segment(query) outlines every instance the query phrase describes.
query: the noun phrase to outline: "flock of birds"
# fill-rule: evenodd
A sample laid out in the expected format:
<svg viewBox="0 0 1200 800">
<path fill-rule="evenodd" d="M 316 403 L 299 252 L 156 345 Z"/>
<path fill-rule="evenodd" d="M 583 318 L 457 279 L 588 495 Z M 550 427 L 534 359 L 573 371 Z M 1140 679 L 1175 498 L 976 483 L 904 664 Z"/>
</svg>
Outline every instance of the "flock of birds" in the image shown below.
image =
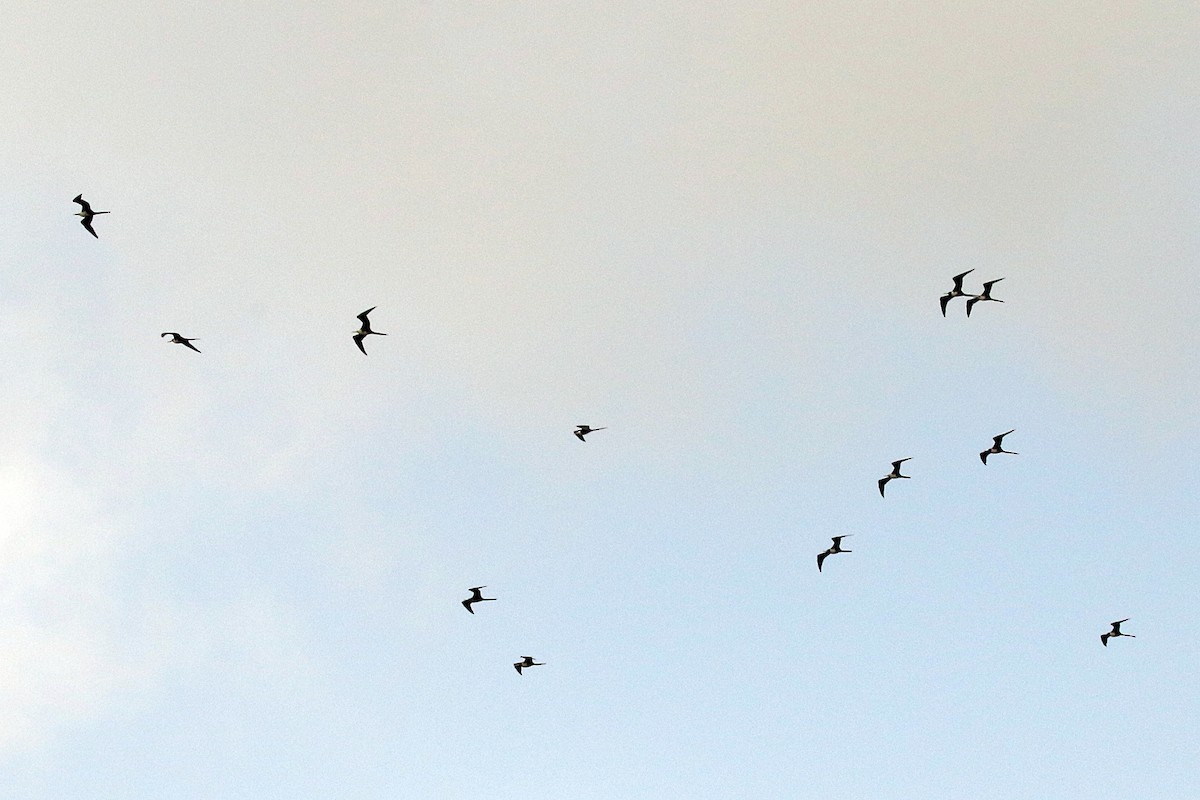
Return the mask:
<svg viewBox="0 0 1200 800">
<path fill-rule="evenodd" d="M 999 278 L 983 283 L 980 294 L 973 295 L 963 290 L 963 280 L 975 270 L 971 269 L 952 277 L 953 287 L 939 298 L 942 315 L 946 317 L 947 307 L 952 298 L 967 297 L 966 313 L 969 318 L 975 304 L 982 301 L 1005 302 L 991 296 L 993 286 L 1005 278 Z M 1005 437 L 1015 432 L 1015 428 L 1004 433 L 994 436 L 992 446 L 980 452 L 979 456 L 982 463 L 987 466 L 989 456 L 999 454 L 1019 455 L 1016 451 L 1004 450 L 1003 441 Z M 901 465 L 913 459 L 907 457 L 891 462 L 892 471 L 878 480 L 878 487 L 881 497 L 885 497 L 885 487 L 891 481 L 897 479 L 910 479 L 912 476 L 901 474 Z M 832 537 L 832 546 L 816 555 L 818 572 L 823 571 L 824 560 L 832 555 L 853 552 L 842 547 L 842 540 L 852 535 L 851 534 Z M 1129 618 L 1110 623 L 1112 629 L 1099 637 L 1106 648 L 1110 638 L 1133 635 L 1120 632 L 1120 625 Z"/>
<path fill-rule="evenodd" d="M 973 295 L 963 290 L 964 278 L 975 270 L 971 269 L 954 276 L 952 288 L 940 297 L 941 313 L 946 316 L 948 303 L 956 297 L 966 297 L 966 316 L 970 317 L 973 307 L 980 302 L 1005 302 L 991 296 L 993 286 L 1005 278 L 998 278 L 983 283 L 981 293 Z M 372 307 L 357 315 L 361 326 L 351 336 L 359 350 L 367 356 L 363 341 L 369 335 L 388 335 L 372 329 L 368 315 L 377 307 Z M 92 224 L 95 215 L 111 213 L 107 211 L 94 211 L 89 203 L 79 194 L 72 200 L 82 209 L 75 215 L 80 217 L 82 226 L 95 238 L 99 238 Z M 913 459 L 906 457 L 892 462 L 892 471 L 877 481 L 881 497 L 885 497 L 885 485 L 894 479 L 910 479 L 912 476 L 901 474 L 901 464 Z M 852 533 L 832 537 L 832 546 L 816 556 L 818 571 L 823 571 L 824 560 L 831 555 L 854 552 L 843 548 L 840 543 Z M 1005 437 L 1015 432 L 1015 428 L 995 436 L 991 447 L 978 453 L 985 466 L 990 455 L 1019 453 L 1003 449 L 1002 442 Z M 474 616 L 474 603 L 492 601 L 498 598 L 484 598 L 481 592 L 486 586 L 470 587 L 471 596 L 462 601 L 463 607 Z M 1110 638 L 1135 636 L 1121 632 L 1120 625 L 1129 620 L 1127 618 L 1110 623 L 1112 629 L 1099 636 L 1105 648 Z M 162 332 L 161 337 L 171 337 L 171 343 L 182 345 L 198 353 L 202 352 L 191 343 L 199 339 L 185 337 L 177 332 Z M 545 665 L 530 656 L 523 656 L 512 665 L 520 676 L 526 668 Z M 607 429 L 603 427 L 594 428 L 585 424 L 576 426 L 574 435 L 582 442 L 589 433 Z"/>
</svg>

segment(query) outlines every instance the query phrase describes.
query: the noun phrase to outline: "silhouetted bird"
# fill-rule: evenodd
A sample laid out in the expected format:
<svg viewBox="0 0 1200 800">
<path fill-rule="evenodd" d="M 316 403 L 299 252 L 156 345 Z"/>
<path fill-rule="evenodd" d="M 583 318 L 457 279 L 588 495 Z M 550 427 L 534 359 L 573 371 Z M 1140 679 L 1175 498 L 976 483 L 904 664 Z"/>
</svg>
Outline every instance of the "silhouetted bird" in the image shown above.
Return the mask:
<svg viewBox="0 0 1200 800">
<path fill-rule="evenodd" d="M 881 496 L 885 496 L 884 491 L 885 484 L 893 479 L 907 479 L 912 477 L 900 474 L 900 465 L 908 460 L 911 460 L 911 457 L 892 462 L 893 469 L 892 472 L 878 481 L 879 489 Z"/>
<path fill-rule="evenodd" d="M 842 549 L 841 544 L 842 539 L 853 535 L 847 535 L 832 537 L 833 545 L 825 551 L 817 555 L 817 562 L 819 573 L 822 569 L 822 565 L 825 558 L 831 555 L 841 553 L 848 553 L 852 551 Z"/>
<path fill-rule="evenodd" d="M 991 297 L 991 290 L 993 285 L 998 282 L 1004 280 L 1004 278 L 983 283 L 983 291 L 981 294 L 974 296 L 967 300 L 966 307 L 966 313 L 969 318 L 973 305 L 980 301 L 1005 302 Z"/>
<path fill-rule="evenodd" d="M 1108 638 L 1121 637 L 1137 638 L 1135 636 L 1130 634 L 1122 633 L 1119 626 L 1130 618 L 1120 620 L 1111 623 L 1112 630 L 1105 633 L 1100 636 L 1103 645 L 1106 647 Z"/>
<path fill-rule="evenodd" d="M 93 211 L 89 203 L 82 199 L 81 193 L 72 200 L 81 207 L 81 211 L 75 214 L 81 218 L 81 223 L 86 230 L 96 238 L 99 238 L 92 226 L 92 221 L 95 215 L 111 213 L 107 211 Z"/>
<path fill-rule="evenodd" d="M 952 299 L 958 297 L 964 297 L 968 294 L 962 290 L 962 285 L 964 277 L 975 270 L 971 269 L 953 277 L 954 286 L 950 292 L 941 296 L 940 300 L 941 310 L 945 318 L 948 302 Z"/>
<path fill-rule="evenodd" d="M 170 336 L 172 336 L 171 343 L 180 344 L 197 352 L 202 352 L 190 343 L 199 339 L 195 338 L 186 338 L 175 332 L 163 332 L 160 336 L 160 338 Z"/>
<path fill-rule="evenodd" d="M 481 589 L 486 588 L 485 586 L 471 587 L 472 596 L 462 601 L 462 604 L 470 613 L 474 614 L 472 607 L 473 603 L 484 601 L 493 601 L 497 598 L 485 598 L 481 596 Z"/>
<path fill-rule="evenodd" d="M 988 456 L 1001 453 L 1010 454 L 1019 454 L 1017 452 L 1004 450 L 1001 445 L 1004 437 L 1014 432 L 1015 428 L 1003 434 L 993 437 L 994 445 L 989 449 L 979 453 L 981 460 L 986 466 Z"/>
<path fill-rule="evenodd" d="M 535 662 L 532 656 L 522 656 L 523 661 L 514 662 L 513 666 L 519 674 L 523 674 L 523 669 L 528 667 L 544 665 L 544 662 Z"/>
<path fill-rule="evenodd" d="M 585 436 L 593 432 L 606 429 L 605 427 L 597 428 L 592 428 L 587 425 L 578 425 L 574 435 L 582 441 L 586 441 Z"/>
<path fill-rule="evenodd" d="M 353 338 L 357 346 L 364 355 L 367 354 L 363 344 L 363 339 L 369 335 L 388 335 L 383 333 L 372 331 L 368 316 L 376 307 L 372 307 L 356 316 L 361 321 L 361 326 L 354 334 Z"/>
</svg>

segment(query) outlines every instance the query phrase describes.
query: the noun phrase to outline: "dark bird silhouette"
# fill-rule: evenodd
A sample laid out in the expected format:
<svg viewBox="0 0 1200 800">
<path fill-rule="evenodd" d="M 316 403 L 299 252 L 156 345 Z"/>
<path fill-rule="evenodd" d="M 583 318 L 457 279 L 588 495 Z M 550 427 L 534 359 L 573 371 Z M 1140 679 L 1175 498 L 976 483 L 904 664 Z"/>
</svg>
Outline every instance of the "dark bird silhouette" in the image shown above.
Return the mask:
<svg viewBox="0 0 1200 800">
<path fill-rule="evenodd" d="M 948 302 L 952 299 L 958 297 L 964 297 L 968 294 L 962 290 L 962 285 L 964 277 L 975 270 L 971 269 L 953 277 L 953 289 L 940 297 L 941 312 L 945 318 Z"/>
<path fill-rule="evenodd" d="M 973 306 L 980 301 L 1005 302 L 991 297 L 992 286 L 1005 278 L 995 279 L 995 280 L 983 283 L 983 291 L 981 294 L 974 296 L 967 300 L 966 307 L 966 313 L 969 318 Z"/>
<path fill-rule="evenodd" d="M 81 194 L 73 198 L 73 202 L 78 203 L 82 210 L 75 214 L 81 218 L 81 224 L 93 237 L 99 238 L 92 226 L 92 221 L 95 215 L 111 213 L 107 211 L 94 211 L 88 202 L 84 200 Z"/>
<path fill-rule="evenodd" d="M 354 334 L 353 338 L 358 348 L 364 355 L 368 355 L 363 345 L 363 339 L 369 335 L 387 335 L 387 334 L 374 331 L 371 328 L 368 316 L 376 307 L 372 307 L 356 316 L 361 321 L 361 326 Z"/>
<path fill-rule="evenodd" d="M 586 441 L 584 437 L 592 432 L 607 429 L 604 427 L 596 428 L 592 428 L 587 425 L 578 425 L 574 435 L 582 441 Z"/>
<path fill-rule="evenodd" d="M 1004 437 L 1014 432 L 1014 429 L 994 437 L 993 436 L 994 445 L 989 449 L 979 453 L 981 460 L 986 466 L 988 456 L 1001 453 L 1010 454 L 1019 454 L 1013 451 L 1007 451 L 1002 448 L 1002 441 Z"/>
<path fill-rule="evenodd" d="M 191 342 L 199 340 L 196 338 L 186 338 L 175 332 L 163 332 L 160 336 L 160 338 L 170 336 L 172 336 L 171 343 L 180 344 L 196 352 L 201 353 Z"/>
<path fill-rule="evenodd" d="M 480 590 L 486 586 L 471 587 L 472 596 L 462 601 L 462 605 L 471 613 L 474 614 L 472 607 L 473 603 L 484 601 L 493 601 L 497 598 L 483 598 Z"/>
<path fill-rule="evenodd" d="M 841 553 L 848 553 L 853 551 L 846 550 L 841 547 L 841 540 L 853 535 L 845 535 L 832 537 L 833 544 L 829 549 L 817 555 L 817 563 L 819 572 L 822 571 L 822 565 L 825 558 L 831 555 Z"/>
<path fill-rule="evenodd" d="M 881 497 L 885 496 L 884 491 L 885 486 L 891 479 L 907 479 L 912 477 L 900 474 L 900 465 L 908 460 L 911 460 L 911 457 L 892 462 L 893 471 L 878 481 L 879 490 Z"/>
<path fill-rule="evenodd" d="M 1136 638 L 1136 636 L 1130 634 L 1122 633 L 1119 626 L 1130 618 L 1120 620 L 1111 623 L 1111 631 L 1105 633 L 1100 636 L 1103 645 L 1107 648 L 1107 641 L 1109 638 L 1120 637 L 1125 637 Z"/>
<path fill-rule="evenodd" d="M 519 674 L 523 674 L 523 669 L 528 667 L 544 665 L 544 662 L 535 662 L 532 656 L 522 656 L 523 661 L 514 662 L 513 666 Z"/>
</svg>

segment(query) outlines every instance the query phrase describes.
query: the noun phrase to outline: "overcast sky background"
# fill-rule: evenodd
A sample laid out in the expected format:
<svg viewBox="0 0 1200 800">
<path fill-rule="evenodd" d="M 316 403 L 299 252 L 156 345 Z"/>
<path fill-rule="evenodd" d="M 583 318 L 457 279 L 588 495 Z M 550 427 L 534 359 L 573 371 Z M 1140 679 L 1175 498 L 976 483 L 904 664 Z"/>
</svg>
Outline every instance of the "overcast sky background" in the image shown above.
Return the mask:
<svg viewBox="0 0 1200 800">
<path fill-rule="evenodd" d="M 17 798 L 744 797 L 815 798 L 1177 798 L 1200 783 L 1195 450 L 1200 362 L 1194 286 L 1199 253 L 1200 8 L 1194 2 L 854 3 L 378 3 L 38 4 L 16 1 L 0 23 L 0 630 L 0 795 Z M 966 288 L 997 277 L 996 303 L 937 311 L 952 275 L 973 267 Z M 92 239 L 73 216 L 78 192 L 103 211 Z M 349 338 L 368 306 L 377 330 L 364 359 Z M 814 556 L 841 533 L 852 551 L 815 570 Z M 468 616 L 458 603 L 479 583 L 498 599 Z M 980 464 L 977 453 L 1010 427 L 1009 455 Z M 158 337 L 165 329 L 199 338 L 200 356 Z M 875 488 L 896 457 L 914 479 Z M 548 664 L 519 678 L 510 665 L 528 653 Z M 1112 619 L 1139 638 L 1098 642 Z M 578 423 L 609 427 L 581 443 L 570 434 Z"/>
</svg>

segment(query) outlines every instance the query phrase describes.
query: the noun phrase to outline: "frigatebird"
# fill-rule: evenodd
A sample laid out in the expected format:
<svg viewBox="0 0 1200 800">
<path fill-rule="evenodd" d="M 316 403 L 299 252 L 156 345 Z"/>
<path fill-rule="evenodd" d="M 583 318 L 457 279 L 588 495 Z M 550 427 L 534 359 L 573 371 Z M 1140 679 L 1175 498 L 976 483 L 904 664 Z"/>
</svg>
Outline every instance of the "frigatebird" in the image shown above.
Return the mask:
<svg viewBox="0 0 1200 800">
<path fill-rule="evenodd" d="M 966 313 L 969 318 L 973 305 L 980 301 L 990 301 L 1003 303 L 1004 301 L 991 297 L 991 290 L 993 285 L 1005 278 L 995 279 L 995 280 L 983 283 L 983 291 L 981 294 L 974 296 L 967 300 L 966 307 Z"/>
<path fill-rule="evenodd" d="M 195 338 L 186 338 L 175 332 L 162 332 L 159 338 L 170 336 L 172 336 L 171 343 L 180 344 L 185 346 L 199 353 L 201 352 L 190 342 L 199 340 Z"/>
<path fill-rule="evenodd" d="M 852 551 L 842 549 L 841 544 L 842 539 L 852 535 L 848 534 L 839 536 L 832 537 L 833 545 L 825 551 L 817 555 L 817 563 L 819 572 L 822 571 L 822 565 L 825 558 L 831 555 L 841 553 L 848 553 Z"/>
<path fill-rule="evenodd" d="M 108 211 L 94 211 L 88 202 L 83 199 L 81 193 L 72 200 L 81 207 L 81 211 L 75 214 L 81 218 L 81 222 L 83 226 L 93 237 L 99 238 L 92 226 L 92 222 L 94 215 L 112 213 Z"/>
<path fill-rule="evenodd" d="M 1013 451 L 1007 451 L 1002 448 L 1002 441 L 1004 437 L 1014 432 L 1014 429 L 994 437 L 993 436 L 994 445 L 989 449 L 979 453 L 981 460 L 986 466 L 988 456 L 1001 453 L 1010 454 L 1019 454 Z"/>
<path fill-rule="evenodd" d="M 357 346 L 364 355 L 368 355 L 363 345 L 363 339 L 369 335 L 387 335 L 387 334 L 374 331 L 371 328 L 368 316 L 376 307 L 372 307 L 356 316 L 361 321 L 361 326 L 354 334 L 353 338 Z"/>
<path fill-rule="evenodd" d="M 574 431 L 574 435 L 582 441 L 586 441 L 585 436 L 592 432 L 607 429 L 604 427 L 596 428 L 592 428 L 587 425 L 578 425 L 576 431 Z"/>
<path fill-rule="evenodd" d="M 493 601 L 497 598 L 484 598 L 481 594 L 481 589 L 487 587 L 483 586 L 479 586 L 470 588 L 472 596 L 462 601 L 462 605 L 471 613 L 474 614 L 472 607 L 474 603 L 482 601 Z"/>
<path fill-rule="evenodd" d="M 1136 636 L 1130 634 L 1122 633 L 1119 626 L 1130 618 L 1119 620 L 1111 623 L 1111 631 L 1105 633 L 1100 636 L 1103 645 L 1107 648 L 1107 639 L 1117 637 L 1125 637 L 1136 638 Z"/>
<path fill-rule="evenodd" d="M 968 296 L 962 289 L 963 278 L 969 273 L 974 271 L 974 268 L 953 277 L 953 281 L 954 285 L 951 291 L 941 296 L 940 300 L 941 310 L 945 318 L 948 303 L 952 298 Z"/>
<path fill-rule="evenodd" d="M 900 478 L 907 479 L 912 477 L 900 474 L 900 465 L 908 460 L 911 460 L 911 457 L 892 462 L 893 471 L 878 481 L 879 489 L 881 496 L 885 496 L 884 492 L 884 488 L 887 482 L 891 480 Z"/>
<path fill-rule="evenodd" d="M 530 667 L 544 665 L 544 662 L 535 662 L 532 656 L 522 656 L 523 661 L 514 662 L 513 666 L 519 674 L 523 674 L 522 669 Z"/>
</svg>

